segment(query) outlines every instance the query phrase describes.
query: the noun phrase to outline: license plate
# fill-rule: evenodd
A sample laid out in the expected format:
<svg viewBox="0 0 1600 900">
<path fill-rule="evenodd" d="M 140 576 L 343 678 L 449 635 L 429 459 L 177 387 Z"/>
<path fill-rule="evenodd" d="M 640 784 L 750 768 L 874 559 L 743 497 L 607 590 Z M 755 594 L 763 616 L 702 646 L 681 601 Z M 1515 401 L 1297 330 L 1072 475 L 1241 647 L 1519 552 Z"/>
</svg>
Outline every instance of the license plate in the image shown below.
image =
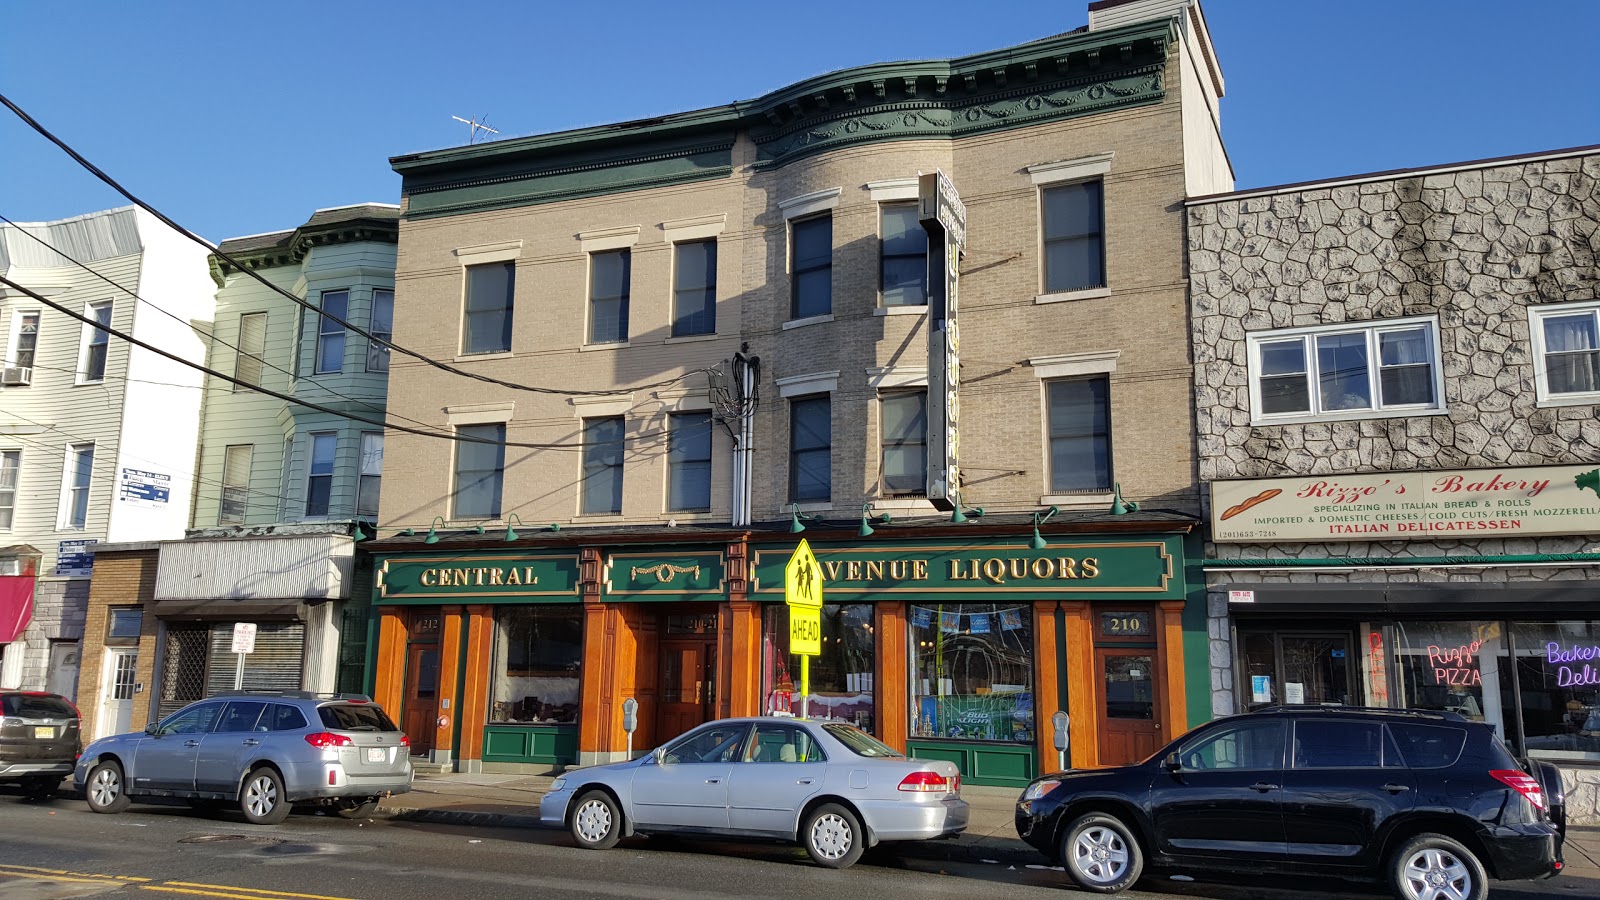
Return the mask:
<svg viewBox="0 0 1600 900">
<path fill-rule="evenodd" d="M 387 750 L 383 748 L 368 748 L 366 751 L 366 761 L 369 763 L 382 763 L 386 761 L 387 757 Z"/>
<path fill-rule="evenodd" d="M 55 736 L 55 726 L 35 726 L 34 731 L 34 737 L 37 739 L 53 739 Z"/>
</svg>

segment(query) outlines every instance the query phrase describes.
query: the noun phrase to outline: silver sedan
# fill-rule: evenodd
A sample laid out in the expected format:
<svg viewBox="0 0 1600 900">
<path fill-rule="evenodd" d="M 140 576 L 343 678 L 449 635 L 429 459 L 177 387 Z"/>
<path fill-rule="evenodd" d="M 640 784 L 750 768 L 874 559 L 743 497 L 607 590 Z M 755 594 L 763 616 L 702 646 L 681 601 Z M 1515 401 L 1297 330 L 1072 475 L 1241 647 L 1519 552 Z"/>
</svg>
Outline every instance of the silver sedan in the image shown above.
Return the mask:
<svg viewBox="0 0 1600 900">
<path fill-rule="evenodd" d="M 883 842 L 956 836 L 966 828 L 970 811 L 961 797 L 958 769 L 948 761 L 909 759 L 855 727 L 841 723 L 770 717 L 721 720 L 707 723 L 638 760 L 575 770 L 558 777 L 540 804 L 543 824 L 569 828 L 580 848 L 609 849 L 623 837 L 638 833 L 702 834 L 799 841 L 819 865 L 840 869 L 856 862 L 867 847 Z"/>
</svg>

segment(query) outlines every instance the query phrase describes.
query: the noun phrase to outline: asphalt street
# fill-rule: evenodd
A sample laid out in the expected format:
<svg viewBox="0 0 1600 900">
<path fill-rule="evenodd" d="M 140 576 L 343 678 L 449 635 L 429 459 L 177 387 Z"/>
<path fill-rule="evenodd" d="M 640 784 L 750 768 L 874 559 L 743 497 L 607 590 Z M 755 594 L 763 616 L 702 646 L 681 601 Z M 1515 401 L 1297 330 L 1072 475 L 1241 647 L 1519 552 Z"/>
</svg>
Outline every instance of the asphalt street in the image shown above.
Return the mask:
<svg viewBox="0 0 1600 900">
<path fill-rule="evenodd" d="M 877 851 L 851 870 L 835 871 L 814 867 L 798 848 L 771 845 L 634 838 L 607 852 L 579 851 L 562 831 L 491 829 L 384 820 L 357 823 L 330 816 L 297 814 L 279 827 L 250 826 L 236 812 L 205 816 L 183 807 L 139 804 L 120 816 L 94 815 L 77 799 L 33 804 L 0 794 L 0 900 L 91 897 L 221 897 L 233 900 L 491 900 L 528 897 L 729 900 L 754 897 L 871 900 L 912 897 L 968 900 L 1091 897 L 1066 888 L 1061 873 L 1044 868 L 910 860 Z M 1309 890 L 1281 890 L 1287 874 L 1266 881 L 1204 882 L 1151 878 L 1124 897 L 1140 900 L 1188 898 L 1318 900 L 1339 896 L 1372 900 L 1382 893 L 1336 883 L 1304 884 Z M 1600 882 L 1580 878 L 1496 886 L 1490 897 L 1517 900 L 1600 896 Z"/>
</svg>

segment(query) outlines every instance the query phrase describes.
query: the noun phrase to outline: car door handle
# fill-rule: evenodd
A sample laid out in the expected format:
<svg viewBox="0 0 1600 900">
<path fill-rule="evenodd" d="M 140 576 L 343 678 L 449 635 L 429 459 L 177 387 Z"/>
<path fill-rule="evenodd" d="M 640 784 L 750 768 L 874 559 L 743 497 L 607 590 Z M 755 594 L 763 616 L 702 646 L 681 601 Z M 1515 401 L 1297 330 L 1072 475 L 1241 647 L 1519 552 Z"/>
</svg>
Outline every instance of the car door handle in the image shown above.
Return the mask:
<svg viewBox="0 0 1600 900">
<path fill-rule="evenodd" d="M 191 748 L 193 747 L 197 747 L 200 745 L 200 741 L 190 740 L 184 742 L 183 746 Z"/>
<path fill-rule="evenodd" d="M 1278 789 L 1280 785 L 1264 782 L 1258 782 L 1250 786 L 1252 790 L 1264 793 Z"/>
<path fill-rule="evenodd" d="M 709 778 L 711 779 L 706 779 L 705 783 L 710 784 L 719 784 L 722 780 L 719 778 Z"/>
<path fill-rule="evenodd" d="M 814 779 L 807 778 L 797 780 L 796 784 L 808 785 L 813 783 Z"/>
<path fill-rule="evenodd" d="M 1406 785 L 1391 782 L 1383 785 L 1383 789 L 1393 794 L 1397 794 L 1403 792 L 1408 791 L 1412 788 Z"/>
<path fill-rule="evenodd" d="M 243 746 L 253 747 L 258 746 L 261 742 L 257 739 L 247 739 L 242 742 Z"/>
</svg>

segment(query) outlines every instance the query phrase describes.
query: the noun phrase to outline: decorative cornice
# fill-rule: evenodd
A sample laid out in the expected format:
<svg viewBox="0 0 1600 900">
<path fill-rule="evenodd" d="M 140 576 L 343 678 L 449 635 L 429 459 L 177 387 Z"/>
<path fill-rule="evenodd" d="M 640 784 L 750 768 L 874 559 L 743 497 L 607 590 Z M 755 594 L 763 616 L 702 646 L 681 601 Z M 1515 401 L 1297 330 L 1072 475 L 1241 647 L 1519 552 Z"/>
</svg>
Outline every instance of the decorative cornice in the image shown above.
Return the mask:
<svg viewBox="0 0 1600 900">
<path fill-rule="evenodd" d="M 287 240 L 268 247 L 238 251 L 225 251 L 235 260 L 251 269 L 258 270 L 299 264 L 314 247 L 348 243 L 367 242 L 394 244 L 398 242 L 398 219 L 363 218 L 317 226 L 302 226 L 291 233 Z M 208 256 L 210 272 L 214 282 L 220 287 L 225 287 L 225 278 L 242 270 L 213 253 Z"/>
</svg>

